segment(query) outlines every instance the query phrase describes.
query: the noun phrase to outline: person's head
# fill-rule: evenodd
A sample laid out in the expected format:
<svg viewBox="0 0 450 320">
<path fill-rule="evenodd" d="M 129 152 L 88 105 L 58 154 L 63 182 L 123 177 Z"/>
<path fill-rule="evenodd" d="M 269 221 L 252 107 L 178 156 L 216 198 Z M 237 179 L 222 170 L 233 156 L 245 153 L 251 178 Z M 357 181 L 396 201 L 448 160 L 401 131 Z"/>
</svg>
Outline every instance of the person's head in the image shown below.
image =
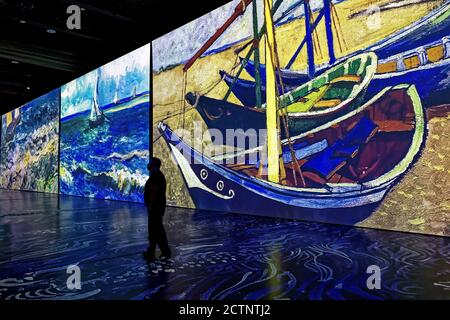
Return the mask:
<svg viewBox="0 0 450 320">
<path fill-rule="evenodd" d="M 147 167 L 150 172 L 154 172 L 159 170 L 161 166 L 161 160 L 159 158 L 153 157 L 152 157 Z"/>
</svg>

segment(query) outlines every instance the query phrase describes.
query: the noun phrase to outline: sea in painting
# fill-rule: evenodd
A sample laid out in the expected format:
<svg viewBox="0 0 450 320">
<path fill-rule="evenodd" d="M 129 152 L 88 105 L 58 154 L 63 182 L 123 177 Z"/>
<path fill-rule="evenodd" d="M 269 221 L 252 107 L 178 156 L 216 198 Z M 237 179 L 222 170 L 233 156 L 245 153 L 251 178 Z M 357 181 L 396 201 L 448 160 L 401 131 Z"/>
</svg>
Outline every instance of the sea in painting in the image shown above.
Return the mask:
<svg viewBox="0 0 450 320">
<path fill-rule="evenodd" d="M 0 186 L 5 189 L 23 190 L 53 193 L 58 193 L 58 156 L 60 91 L 57 89 L 26 104 L 2 116 L 1 139 Z"/>
<path fill-rule="evenodd" d="M 262 181 L 248 195 L 249 185 L 260 179 L 248 162 L 235 167 L 221 165 L 214 162 L 228 154 L 245 151 L 230 145 L 217 145 L 207 133 L 198 145 L 186 144 L 196 150 L 208 148 L 210 161 L 189 168 L 173 148 L 195 134 L 195 126 L 199 123 L 205 132 L 213 126 L 215 119 L 239 110 L 239 115 L 221 126 L 234 127 L 241 123 L 251 128 L 253 119 L 247 118 L 237 106 L 254 108 L 255 73 L 245 59 L 254 60 L 252 41 L 254 29 L 253 3 L 246 6 L 244 11 L 206 51 L 187 68 L 187 62 L 235 11 L 242 1 L 236 0 L 152 42 L 153 106 L 153 154 L 163 159 L 171 157 L 175 161 L 165 161 L 162 166 L 168 181 L 168 203 L 181 207 L 208 209 L 202 206 L 210 202 L 218 210 L 255 214 L 280 216 L 277 211 L 289 212 L 288 217 L 376 228 L 450 236 L 450 199 L 446 187 L 450 181 L 450 162 L 447 156 L 450 146 L 447 129 L 450 119 L 450 18 L 450 2 L 446 0 L 381 0 L 309 1 L 311 26 L 316 28 L 311 35 L 313 46 L 307 51 L 304 4 L 292 0 L 270 1 L 274 4 L 282 3 L 273 15 L 277 55 L 287 86 L 293 78 L 299 80 L 309 74 L 310 68 L 308 51 L 314 55 L 314 79 L 318 79 L 335 65 L 342 64 L 338 72 L 349 70 L 347 62 L 359 55 L 367 62 L 366 57 L 376 54 L 375 69 L 354 108 L 358 108 L 378 97 L 379 101 L 371 106 L 387 112 L 382 120 L 373 118 L 377 132 L 369 144 L 360 146 L 357 155 L 329 175 L 330 181 L 313 180 L 328 187 L 320 189 L 325 193 L 331 190 L 330 183 L 339 182 L 344 189 L 355 181 L 342 179 L 350 176 L 350 162 L 371 165 L 376 163 L 381 153 L 389 161 L 397 157 L 399 165 L 370 181 L 363 177 L 357 186 L 363 192 L 389 174 L 396 173 L 396 179 L 371 206 L 356 208 L 349 206 L 345 214 L 349 219 L 344 219 L 342 211 L 334 208 L 342 205 L 342 201 L 333 202 L 326 212 L 303 215 L 303 208 L 295 209 L 293 204 L 302 202 L 297 198 L 280 198 L 275 202 L 265 202 L 274 186 Z M 334 44 L 330 46 L 323 9 L 329 2 Z M 396 99 L 386 104 L 384 99 L 399 97 L 402 92 L 415 107 L 401 109 Z M 257 2 L 259 31 L 264 23 L 262 0 Z M 295 186 L 287 184 L 276 186 L 276 192 L 296 192 Z M 261 64 L 265 63 L 265 36 L 259 46 Z M 345 126 L 345 122 L 333 123 L 339 116 L 328 119 L 324 126 Z M 312 156 L 298 162 L 305 171 L 310 167 Z M 400 145 L 407 142 L 415 149 L 413 153 L 405 153 Z M 395 124 L 395 117 L 403 117 L 401 125 Z M 303 144 L 302 131 L 295 133 Z M 399 149 L 389 144 L 397 139 Z M 337 61 L 330 61 L 332 49 Z M 177 137 L 170 133 L 182 128 Z M 285 89 L 295 93 L 295 87 Z M 396 169 L 406 163 L 401 172 Z M 201 151 L 197 158 L 203 161 Z M 186 100 L 186 93 L 192 93 Z M 283 207 L 276 207 L 282 201 Z"/>
<path fill-rule="evenodd" d="M 150 107 L 149 92 L 149 79 L 150 45 L 146 45 L 62 87 L 61 94 L 60 188 L 62 194 L 137 202 L 143 202 L 143 191 L 145 183 L 148 178 L 147 169 L 149 158 L 149 111 Z"/>
</svg>

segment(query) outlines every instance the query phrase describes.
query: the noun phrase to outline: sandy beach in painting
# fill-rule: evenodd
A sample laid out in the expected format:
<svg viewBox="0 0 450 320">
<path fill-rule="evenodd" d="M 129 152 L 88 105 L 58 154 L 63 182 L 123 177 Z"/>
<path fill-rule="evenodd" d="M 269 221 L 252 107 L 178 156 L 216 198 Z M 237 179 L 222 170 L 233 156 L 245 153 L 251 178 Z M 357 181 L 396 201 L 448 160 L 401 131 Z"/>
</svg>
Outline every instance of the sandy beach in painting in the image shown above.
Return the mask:
<svg viewBox="0 0 450 320">
<path fill-rule="evenodd" d="M 450 196 L 445 188 L 450 183 L 450 160 L 446 156 L 450 150 L 449 133 L 450 116 L 444 112 L 429 118 L 427 141 L 421 156 L 411 169 L 391 191 L 375 212 L 367 219 L 356 225 L 360 226 L 445 235 L 450 235 Z M 427 1 L 348 0 L 335 5 L 341 25 L 339 37 L 335 44 L 336 56 L 341 57 L 368 46 L 409 25 L 443 3 L 443 0 Z M 153 154 L 163 158 L 170 157 L 170 153 L 165 143 L 158 136 L 155 124 L 162 120 L 173 127 L 177 127 L 184 117 L 185 129 L 192 129 L 194 121 L 203 122 L 197 112 L 183 102 L 183 77 L 182 64 L 160 72 L 153 72 Z M 238 60 L 234 50 L 241 45 L 237 44 L 225 51 L 199 59 L 187 73 L 186 91 L 205 93 L 214 98 L 223 98 L 228 88 L 225 83 L 220 81 L 219 73 L 221 69 L 231 72 Z M 305 34 L 303 19 L 296 19 L 276 29 L 276 34 L 281 65 L 285 65 Z M 163 169 L 167 176 L 169 193 L 169 203 L 192 208 L 193 204 L 184 183 L 183 179 L 174 162 L 164 162 Z M 328 55 L 324 27 L 321 22 L 316 30 L 321 46 L 316 48 L 317 64 L 325 63 Z M 381 22 L 379 28 L 374 28 L 367 20 L 366 10 L 371 5 L 379 5 Z M 303 70 L 306 66 L 306 50 L 303 50 L 292 67 L 293 70 Z M 240 77 L 246 79 L 253 79 L 244 71 Z M 229 101 L 239 103 L 235 97 L 231 96 Z"/>
</svg>

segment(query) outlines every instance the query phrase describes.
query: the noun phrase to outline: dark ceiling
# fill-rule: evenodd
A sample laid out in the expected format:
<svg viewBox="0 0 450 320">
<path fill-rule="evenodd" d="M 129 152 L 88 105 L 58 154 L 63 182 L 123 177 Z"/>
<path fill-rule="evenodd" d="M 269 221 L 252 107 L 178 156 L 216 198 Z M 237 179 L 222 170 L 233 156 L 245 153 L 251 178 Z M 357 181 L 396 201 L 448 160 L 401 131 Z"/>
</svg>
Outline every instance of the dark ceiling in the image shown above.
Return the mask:
<svg viewBox="0 0 450 320">
<path fill-rule="evenodd" d="M 2 114 L 25 103 L 139 47 L 164 34 L 228 2 L 221 0 L 197 0 L 193 1 L 167 0 L 106 0 L 102 1 L 82 0 L 0 0 L 0 113 Z M 66 12 L 68 6 L 74 4 L 83 9 L 81 17 L 81 30 L 69 30 L 66 26 L 66 21 L 69 16 Z"/>
</svg>

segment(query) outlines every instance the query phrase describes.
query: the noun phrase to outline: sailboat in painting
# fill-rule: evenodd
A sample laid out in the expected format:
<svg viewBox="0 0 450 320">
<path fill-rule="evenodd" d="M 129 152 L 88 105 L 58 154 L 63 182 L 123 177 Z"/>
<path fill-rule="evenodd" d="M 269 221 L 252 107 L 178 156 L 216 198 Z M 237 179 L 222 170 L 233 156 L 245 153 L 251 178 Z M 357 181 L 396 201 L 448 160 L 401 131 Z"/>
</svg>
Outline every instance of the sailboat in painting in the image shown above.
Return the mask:
<svg viewBox="0 0 450 320">
<path fill-rule="evenodd" d="M 264 0 L 265 20 L 267 25 L 266 58 L 269 62 L 266 69 L 266 127 L 268 131 L 266 144 L 252 149 L 237 151 L 214 157 L 208 157 L 188 145 L 164 122 L 158 122 L 158 130 L 168 146 L 183 176 L 192 199 L 197 208 L 246 213 L 260 213 L 259 208 L 270 208 L 270 216 L 309 219 L 339 223 L 355 223 L 367 217 L 371 210 L 362 210 L 366 216 L 360 216 L 356 210 L 377 205 L 389 190 L 408 169 L 418 154 L 424 140 L 425 126 L 424 113 L 420 98 L 414 85 L 405 84 L 386 88 L 362 105 L 325 123 L 291 138 L 281 140 L 279 135 L 280 121 L 278 114 L 281 99 L 277 98 L 276 82 L 275 43 L 269 0 Z M 341 210 L 349 210 L 350 215 L 343 215 Z"/>
<path fill-rule="evenodd" d="M 105 117 L 103 113 L 100 109 L 98 97 L 99 93 L 99 83 L 100 71 L 97 71 L 96 85 L 95 86 L 93 94 L 93 101 L 89 118 L 89 126 L 92 128 L 96 127 L 101 124 L 105 122 Z"/>
<path fill-rule="evenodd" d="M 292 6 L 297 7 L 303 4 L 306 35 L 299 45 L 285 68 L 277 68 L 276 73 L 277 83 L 283 83 L 287 92 L 311 80 L 315 75 L 319 75 L 337 64 L 342 63 L 352 56 L 341 59 L 337 62 L 334 49 L 334 42 L 332 26 L 332 16 L 337 14 L 333 4 L 331 0 L 323 0 L 323 7 L 319 12 L 314 21 L 311 7 L 309 1 L 300 1 Z M 258 82 L 257 78 L 260 76 L 262 82 L 265 82 L 265 65 L 259 61 L 258 54 L 258 48 L 254 47 L 249 50 L 244 58 L 239 56 L 241 66 L 238 72 L 233 76 L 222 70 L 220 72 L 221 77 L 229 87 L 227 97 L 231 91 L 244 105 L 252 106 L 256 99 L 255 94 L 255 90 L 251 90 L 257 85 L 253 81 L 245 80 L 239 78 L 240 73 L 244 69 Z M 329 61 L 328 65 L 317 68 L 315 64 L 314 47 L 319 44 L 314 44 L 313 33 L 315 33 L 318 25 L 322 20 L 324 21 L 326 32 Z M 306 44 L 307 51 L 308 70 L 304 71 L 295 71 L 289 70 Z M 259 33 L 255 32 L 253 41 L 258 41 L 265 31 L 265 26 Z M 274 6 L 275 13 L 282 0 L 279 0 Z M 235 52 L 240 53 L 243 49 L 247 47 L 248 43 Z M 264 86 L 261 90 L 261 95 L 265 94 Z M 253 53 L 255 59 L 253 62 L 250 58 Z M 254 19 L 253 24 L 257 26 L 257 19 Z"/>
<path fill-rule="evenodd" d="M 119 102 L 117 89 L 116 89 L 113 102 L 115 105 L 119 103 L 117 102 Z"/>
</svg>

